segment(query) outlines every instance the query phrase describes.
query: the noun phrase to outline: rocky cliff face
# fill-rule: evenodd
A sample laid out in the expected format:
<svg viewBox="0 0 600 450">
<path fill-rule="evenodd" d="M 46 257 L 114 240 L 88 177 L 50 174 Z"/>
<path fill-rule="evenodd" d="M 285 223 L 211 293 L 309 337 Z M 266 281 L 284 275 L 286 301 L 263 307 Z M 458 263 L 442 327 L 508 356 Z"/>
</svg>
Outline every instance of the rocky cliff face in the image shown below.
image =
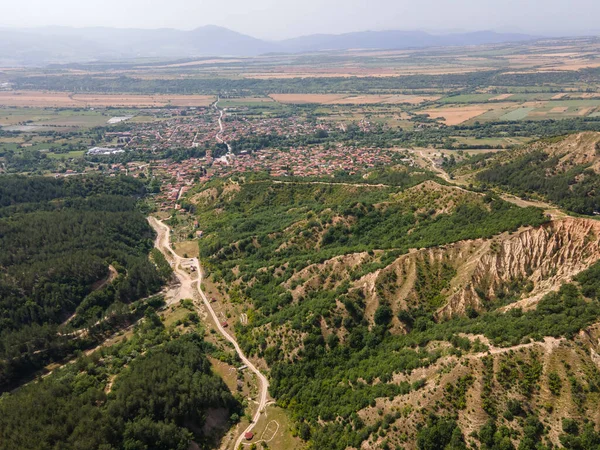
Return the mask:
<svg viewBox="0 0 600 450">
<path fill-rule="evenodd" d="M 414 250 L 401 256 L 385 267 L 370 271 L 361 269 L 377 263 L 383 252 L 349 254 L 307 267 L 294 276 L 287 284 L 295 300 L 301 299 L 307 292 L 324 288 L 334 289 L 345 281 L 351 282 L 351 291 L 359 292 L 365 303 L 364 315 L 371 323 L 379 304 L 388 304 L 396 316 L 400 310 L 422 307 L 435 313 L 436 317 L 443 318 L 465 314 L 471 309 L 480 311 L 500 308 L 504 310 L 516 307 L 532 309 L 544 295 L 555 290 L 600 259 L 600 222 L 591 219 L 567 218 L 547 223 L 541 227 L 524 229 L 512 234 L 506 233 L 487 240 L 481 239 L 426 249 Z M 403 325 L 394 317 L 392 324 L 395 332 L 402 332 Z M 355 273 L 365 273 L 357 280 Z"/>
<path fill-rule="evenodd" d="M 588 219 L 579 219 L 570 218 L 551 222 L 541 227 L 525 230 L 509 236 L 502 236 L 492 242 L 487 250 L 481 254 L 470 276 L 464 276 L 467 281 L 461 289 L 449 295 L 447 304 L 438 311 L 438 315 L 443 316 L 463 313 L 468 306 L 480 309 L 485 308 L 487 302 L 496 300 L 501 289 L 512 282 L 522 287 L 518 300 L 504 309 L 518 306 L 525 309 L 533 307 L 545 294 L 559 288 L 561 284 L 572 280 L 573 276 L 586 269 L 600 258 L 600 222 Z M 459 274 L 470 269 L 465 265 L 459 270 Z"/>
<path fill-rule="evenodd" d="M 466 241 L 436 248 L 417 250 L 402 256 L 385 268 L 366 275 L 354 283 L 354 288 L 361 290 L 366 298 L 366 316 L 371 319 L 378 305 L 384 302 L 389 304 L 395 313 L 403 309 L 421 306 L 435 310 L 438 318 L 464 314 L 471 308 L 477 310 L 520 307 L 525 309 L 532 308 L 544 295 L 559 288 L 561 284 L 571 281 L 573 277 L 600 259 L 600 222 L 589 219 L 569 218 L 548 223 L 538 228 L 528 228 L 512 234 L 504 234 L 489 240 Z M 354 266 L 359 260 L 353 258 Z M 336 271 L 340 269 L 338 259 Z"/>
<path fill-rule="evenodd" d="M 557 169 L 558 171 L 567 170 L 575 166 L 582 165 L 590 165 L 597 173 L 600 168 L 600 153 L 597 149 L 597 146 L 600 141 L 600 133 L 594 132 L 587 132 L 585 133 L 573 134 L 561 141 L 541 148 L 545 152 L 552 156 L 559 156 L 560 160 Z"/>
</svg>

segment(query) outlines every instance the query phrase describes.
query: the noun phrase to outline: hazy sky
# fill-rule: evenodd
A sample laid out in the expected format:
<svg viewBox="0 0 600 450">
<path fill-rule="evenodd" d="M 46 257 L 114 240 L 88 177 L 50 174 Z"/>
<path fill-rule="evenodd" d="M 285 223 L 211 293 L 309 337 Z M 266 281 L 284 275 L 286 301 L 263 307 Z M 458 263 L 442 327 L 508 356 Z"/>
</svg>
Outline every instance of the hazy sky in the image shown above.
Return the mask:
<svg viewBox="0 0 600 450">
<path fill-rule="evenodd" d="M 553 34 L 577 34 L 600 29 L 597 19 L 600 15 L 600 0 L 594 0 L 207 0 L 0 0 L 0 26 L 21 27 L 33 27 L 49 25 L 132 27 L 147 28 L 165 27 L 187 29 L 209 24 L 220 25 L 261 38 L 274 39 L 314 33 L 339 33 L 353 31 L 391 29 L 442 31 L 491 29 Z"/>
</svg>

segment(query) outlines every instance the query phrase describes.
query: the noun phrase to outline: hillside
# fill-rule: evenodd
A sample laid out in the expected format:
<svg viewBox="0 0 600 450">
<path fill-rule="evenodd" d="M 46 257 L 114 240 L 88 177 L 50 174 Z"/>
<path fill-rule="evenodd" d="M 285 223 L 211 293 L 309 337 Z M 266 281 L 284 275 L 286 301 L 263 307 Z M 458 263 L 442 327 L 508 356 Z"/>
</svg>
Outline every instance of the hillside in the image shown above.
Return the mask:
<svg viewBox="0 0 600 450">
<path fill-rule="evenodd" d="M 495 186 L 523 197 L 538 197 L 549 201 L 575 213 L 590 215 L 600 211 L 600 133 L 589 132 L 570 135 L 536 142 L 526 147 L 502 153 L 487 159 L 466 162 L 466 166 L 476 172 L 475 180 L 483 185 Z"/>
<path fill-rule="evenodd" d="M 477 45 L 533 40 L 533 36 L 487 31 L 439 36 L 417 31 L 372 31 L 332 35 L 326 34 L 305 36 L 281 41 L 265 41 L 221 27 L 213 26 L 205 26 L 189 31 L 170 29 L 120 29 L 100 27 L 86 28 L 53 27 L 18 29 L 0 28 L 0 61 L 10 64 L 23 64 L 30 65 L 54 63 L 65 63 L 134 58 L 158 58 L 167 59 L 229 56 L 248 57 L 274 52 L 285 53 L 296 53 L 357 48 L 374 49 L 402 49 L 440 46 Z"/>
<path fill-rule="evenodd" d="M 365 316 L 373 325 L 375 311 L 382 305 L 389 305 L 393 314 L 392 324 L 397 332 L 406 332 L 406 327 L 397 317 L 403 311 L 423 309 L 434 313 L 437 318 L 446 318 L 491 310 L 519 307 L 525 310 L 532 309 L 543 296 L 559 288 L 562 284 L 572 281 L 573 277 L 600 259 L 600 222 L 583 219 L 566 219 L 549 223 L 540 227 L 523 229 L 515 233 L 504 233 L 493 238 L 463 241 L 429 249 L 414 250 L 401 256 L 385 267 L 366 274 L 356 280 L 354 274 L 378 259 L 377 254 L 359 253 L 336 257 L 322 263 L 311 265 L 293 275 L 286 283 L 294 299 L 298 300 L 320 289 L 334 289 L 345 282 L 349 283 L 351 292 L 360 296 L 365 304 Z"/>
<path fill-rule="evenodd" d="M 144 29 L 82 28 L 52 27 L 20 30 L 0 29 L 0 60 L 20 64 L 59 63 L 122 59 L 143 57 L 148 58 L 177 58 L 211 56 L 250 56 L 272 51 L 274 47 L 269 43 L 221 27 L 207 26 L 190 31 L 167 29 L 148 30 Z"/>
<path fill-rule="evenodd" d="M 143 314 L 143 306 L 135 313 L 136 301 L 157 292 L 166 279 L 147 257 L 152 245 L 153 233 L 144 216 L 136 207 L 137 199 L 145 193 L 145 186 L 135 179 L 122 177 L 107 179 L 98 177 L 59 179 L 47 177 L 4 177 L 0 178 L 0 245 L 3 249 L 0 259 L 0 391 L 6 390 L 12 383 L 19 384 L 36 370 L 96 343 L 103 333 L 127 324 L 138 314 Z M 74 331 L 85 328 L 90 332 L 78 339 L 72 339 Z"/>
<path fill-rule="evenodd" d="M 411 31 L 389 30 L 387 31 L 369 31 L 330 35 L 325 34 L 305 36 L 282 41 L 278 44 L 287 52 L 298 52 L 353 49 L 357 48 L 366 49 L 396 49 L 472 45 L 479 45 L 526 41 L 536 39 L 532 36 L 523 34 L 498 33 L 491 31 L 485 31 L 470 33 L 458 33 L 439 36 L 420 31 Z"/>
<path fill-rule="evenodd" d="M 268 180 L 223 180 L 189 194 L 206 236 L 199 242 L 203 264 L 221 293 L 226 311 L 236 320 L 235 333 L 244 350 L 270 371 L 271 395 L 292 414 L 300 436 L 315 448 L 506 448 L 535 449 L 570 442 L 573 446 L 600 440 L 594 427 L 600 420 L 595 411 L 598 403 L 597 325 L 600 315 L 596 274 L 600 269 L 600 224 L 590 219 L 568 218 L 550 222 L 538 209 L 517 207 L 494 197 L 443 184 L 432 179 L 388 187 L 317 185 L 309 183 L 278 184 Z"/>
<path fill-rule="evenodd" d="M 552 221 L 541 209 L 517 206 L 488 191 L 483 193 L 448 184 L 420 168 L 400 166 L 375 170 L 360 182 L 282 181 L 260 174 L 215 179 L 192 188 L 166 221 L 185 249 L 198 244 L 208 302 L 244 351 L 269 378 L 269 395 L 288 416 L 279 418 L 288 433 L 314 449 L 490 449 L 549 450 L 554 448 L 595 449 L 600 445 L 600 222 L 587 218 L 566 217 Z M 6 177 L 0 185 L 0 224 L 11 250 L 4 258 L 1 285 L 18 315 L 4 305 L 2 320 L 12 328 L 3 334 L 5 381 L 93 343 L 98 335 L 135 321 L 137 325 L 109 344 L 0 399 L 0 435 L 0 448 L 31 448 L 38 440 L 66 448 L 188 448 L 191 442 L 204 448 L 228 447 L 245 427 L 252 409 L 253 378 L 238 368 L 239 362 L 205 319 L 206 309 L 187 299 L 156 312 L 163 299 L 135 301 L 156 289 L 170 274 L 168 263 L 153 254 L 148 266 L 148 224 L 135 208 L 135 199 L 145 191 L 141 182 L 128 179 L 67 179 Z M 580 148 L 595 145 L 595 134 L 578 138 L 535 144 L 562 161 L 561 170 L 595 162 Z M 76 242 L 85 242 L 90 268 L 83 280 L 59 278 Z M 23 320 L 31 297 L 43 305 L 45 340 L 36 335 L 41 326 Z M 113 236 L 112 213 L 122 214 L 131 236 Z M 33 261 L 51 283 L 23 274 L 24 261 Z M 121 271 L 117 278 L 103 285 L 108 260 Z M 76 284 L 77 288 L 63 305 L 49 301 Z M 39 220 L 62 239 L 45 240 Z M 507 164 L 531 150 L 495 157 Z M 104 213 L 102 221 L 87 223 L 86 214 Z M 23 340 L 34 335 L 38 348 L 27 347 Z M 28 295 L 23 300 L 9 290 L 11 286 Z M 203 231 L 200 240 L 189 240 L 199 228 Z M 215 373 L 224 373 L 227 385 Z"/>
<path fill-rule="evenodd" d="M 215 347 L 204 340 L 196 325 L 200 320 L 196 313 L 189 312 L 185 324 L 177 323 L 167 326 L 163 323 L 165 315 L 160 316 L 152 309 L 148 309 L 134 331 L 118 342 L 89 354 L 83 354 L 68 364 L 39 380 L 0 398 L 0 450 L 11 450 L 31 448 L 72 450 L 84 448 L 187 450 L 191 446 L 202 449 L 215 448 L 225 431 L 231 426 L 230 417 L 240 417 L 242 406 L 219 376 L 214 373 L 208 357 L 216 351 Z"/>
</svg>

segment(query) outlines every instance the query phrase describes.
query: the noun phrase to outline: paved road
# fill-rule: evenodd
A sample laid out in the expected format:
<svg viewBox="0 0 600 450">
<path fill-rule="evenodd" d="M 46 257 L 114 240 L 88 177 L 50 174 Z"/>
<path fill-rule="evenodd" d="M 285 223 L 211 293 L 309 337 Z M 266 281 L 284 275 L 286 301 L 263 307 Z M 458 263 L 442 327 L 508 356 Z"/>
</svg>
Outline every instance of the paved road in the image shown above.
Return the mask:
<svg viewBox="0 0 600 450">
<path fill-rule="evenodd" d="M 244 354 L 234 337 L 229 334 L 222 325 L 210 302 L 203 291 L 201 286 L 202 280 L 202 271 L 198 258 L 183 258 L 176 254 L 173 250 L 170 243 L 170 228 L 165 224 L 157 219 L 150 217 L 149 222 L 157 232 L 157 236 L 155 244 L 158 249 L 165 254 L 166 258 L 174 263 L 174 271 L 182 283 L 196 282 L 196 288 L 207 310 L 210 314 L 218 330 L 224 338 L 228 340 L 234 347 L 236 352 L 242 361 L 257 377 L 260 383 L 258 405 L 257 411 L 251 423 L 239 436 L 233 448 L 237 449 L 244 439 L 244 434 L 253 430 L 256 424 L 264 412 L 267 402 L 269 383 L 267 379 Z M 195 266 L 199 277 L 195 281 L 185 270 L 181 268 L 182 263 Z"/>
</svg>

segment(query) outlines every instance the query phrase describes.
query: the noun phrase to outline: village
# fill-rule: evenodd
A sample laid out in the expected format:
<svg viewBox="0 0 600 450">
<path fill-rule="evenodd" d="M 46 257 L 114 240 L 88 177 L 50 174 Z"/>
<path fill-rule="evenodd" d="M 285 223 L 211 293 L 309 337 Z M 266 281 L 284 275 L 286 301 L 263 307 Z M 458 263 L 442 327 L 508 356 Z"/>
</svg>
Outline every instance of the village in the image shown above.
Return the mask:
<svg viewBox="0 0 600 450">
<path fill-rule="evenodd" d="M 256 150 L 239 145 L 233 153 L 229 151 L 228 144 L 262 136 L 311 136 L 320 133 L 328 133 L 335 129 L 345 132 L 347 124 L 309 120 L 303 117 L 267 117 L 239 114 L 235 111 L 227 111 L 222 133 L 214 108 L 194 108 L 145 110 L 145 114 L 154 114 L 158 120 L 145 123 L 133 122 L 105 132 L 103 145 L 91 148 L 86 154 L 90 157 L 96 157 L 97 164 L 86 167 L 85 172 L 101 171 L 111 176 L 122 174 L 156 180 L 155 200 L 162 210 L 169 210 L 177 207 L 177 202 L 193 184 L 207 182 L 213 178 L 251 173 L 264 173 L 274 177 L 298 177 L 329 178 L 342 173 L 350 176 L 378 167 L 401 163 L 413 164 L 399 150 L 357 146 L 338 143 L 325 145 L 317 144 L 283 148 L 269 147 Z M 357 125 L 361 131 L 368 132 L 372 126 L 369 122 L 361 121 Z M 112 158 L 107 157 L 126 156 L 133 153 L 140 155 L 139 160 Z M 78 173 L 74 170 L 68 170 L 55 176 L 71 176 Z M 170 156 L 178 153 L 187 156 L 183 158 Z"/>
<path fill-rule="evenodd" d="M 155 161 L 151 163 L 130 162 L 123 164 L 112 164 L 109 170 L 113 176 L 119 173 L 127 174 L 136 177 L 141 175 L 154 177 L 161 181 L 161 192 L 156 197 L 161 209 L 167 210 L 176 207 L 176 203 L 195 182 L 206 182 L 217 177 L 256 172 L 263 172 L 275 177 L 331 177 L 340 172 L 352 175 L 377 167 L 387 166 L 406 161 L 398 151 L 393 149 L 365 148 L 337 146 L 332 148 L 314 147 L 293 148 L 286 151 L 273 149 L 268 149 L 236 155 L 226 160 L 222 158 L 214 160 L 209 157 L 192 158 L 179 162 L 168 160 Z"/>
</svg>

